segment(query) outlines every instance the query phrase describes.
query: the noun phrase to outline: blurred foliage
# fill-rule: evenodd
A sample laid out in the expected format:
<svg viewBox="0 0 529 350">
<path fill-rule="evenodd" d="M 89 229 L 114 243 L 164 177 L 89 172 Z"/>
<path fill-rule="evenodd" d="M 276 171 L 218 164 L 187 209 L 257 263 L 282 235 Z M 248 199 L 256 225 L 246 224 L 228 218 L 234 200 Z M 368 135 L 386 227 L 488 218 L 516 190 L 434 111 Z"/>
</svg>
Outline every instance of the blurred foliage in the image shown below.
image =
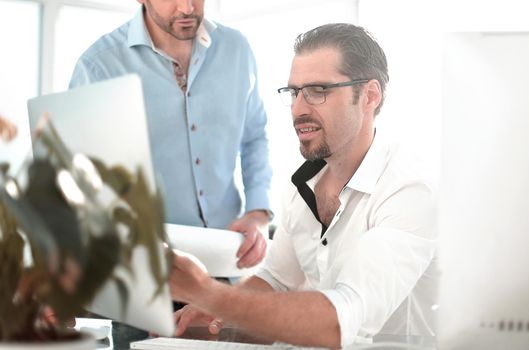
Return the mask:
<svg viewBox="0 0 529 350">
<path fill-rule="evenodd" d="M 46 120 L 41 127 L 34 142 L 34 148 L 41 148 L 41 153 L 27 165 L 27 185 L 19 185 L 18 179 L 8 176 L 7 166 L 0 167 L 0 340 L 31 340 L 55 337 L 58 330 L 65 328 L 68 321 L 82 313 L 84 307 L 91 302 L 99 289 L 109 280 L 114 281 L 120 292 L 123 312 L 128 300 L 128 293 L 124 282 L 114 275 L 115 266 L 123 266 L 132 274 L 131 260 L 134 249 L 143 244 L 149 253 L 151 270 L 158 287 L 153 299 L 166 286 L 168 269 L 165 265 L 170 257 L 167 252 L 165 261 L 159 259 L 160 241 L 165 241 L 163 201 L 159 192 L 152 194 L 140 168 L 133 175 L 121 166 L 108 167 L 97 159 L 89 159 L 81 155 L 73 155 L 64 144 L 50 122 Z M 42 322 L 42 306 L 47 306 L 54 310 L 58 323 Z M 25 241 L 30 249 L 32 263 L 24 263 L 24 251 Z"/>
</svg>

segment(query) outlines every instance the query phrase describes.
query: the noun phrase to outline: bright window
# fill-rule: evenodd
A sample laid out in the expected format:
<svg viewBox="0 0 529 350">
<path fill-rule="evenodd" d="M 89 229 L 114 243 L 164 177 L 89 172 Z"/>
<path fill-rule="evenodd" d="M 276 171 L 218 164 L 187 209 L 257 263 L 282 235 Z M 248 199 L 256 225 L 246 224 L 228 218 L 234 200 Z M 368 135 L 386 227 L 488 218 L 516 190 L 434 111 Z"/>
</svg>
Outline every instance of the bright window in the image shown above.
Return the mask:
<svg viewBox="0 0 529 350">
<path fill-rule="evenodd" d="M 0 0 L 0 46 L 2 50 L 0 54 L 0 113 L 15 123 L 19 130 L 19 136 L 14 142 L 7 145 L 0 142 L 0 162 L 10 162 L 13 170 L 18 168 L 29 149 L 29 129 L 27 117 L 26 102 L 28 98 L 36 95 L 38 90 L 39 36 L 40 9 L 37 3 L 22 1 L 10 1 Z"/>
<path fill-rule="evenodd" d="M 132 17 L 139 4 L 129 0 L 91 0 L 79 1 L 78 5 L 72 0 L 37 0 L 33 1 L 9 0 L 0 0 L 0 46 L 2 50 L 0 57 L 0 113 L 14 122 L 19 130 L 19 136 L 10 144 L 0 144 L 0 162 L 8 161 L 13 169 L 17 169 L 30 152 L 31 143 L 27 113 L 27 100 L 38 95 L 67 89 L 74 65 L 82 52 L 100 36 L 112 30 Z"/>
<path fill-rule="evenodd" d="M 74 6 L 62 6 L 58 13 L 56 24 L 53 75 L 53 91 L 62 91 L 67 89 L 75 64 L 82 53 L 101 36 L 113 30 L 130 19 L 134 12 L 121 12 L 90 8 L 86 8 Z"/>
</svg>

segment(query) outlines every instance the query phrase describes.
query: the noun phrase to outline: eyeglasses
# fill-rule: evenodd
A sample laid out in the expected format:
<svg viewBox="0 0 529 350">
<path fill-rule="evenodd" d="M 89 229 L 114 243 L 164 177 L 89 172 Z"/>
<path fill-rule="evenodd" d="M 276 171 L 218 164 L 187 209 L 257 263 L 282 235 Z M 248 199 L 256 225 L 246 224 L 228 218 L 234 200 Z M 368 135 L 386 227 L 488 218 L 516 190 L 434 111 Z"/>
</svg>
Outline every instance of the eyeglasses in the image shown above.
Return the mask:
<svg viewBox="0 0 529 350">
<path fill-rule="evenodd" d="M 291 106 L 294 102 L 298 95 L 299 91 L 302 92 L 305 99 L 308 104 L 313 105 L 323 104 L 326 100 L 326 94 L 328 89 L 340 87 L 349 86 L 365 83 L 369 81 L 369 79 L 358 79 L 352 81 L 330 84 L 320 85 L 322 84 L 307 85 L 300 88 L 290 87 L 284 87 L 277 90 L 279 94 L 281 99 L 285 106 Z"/>
</svg>

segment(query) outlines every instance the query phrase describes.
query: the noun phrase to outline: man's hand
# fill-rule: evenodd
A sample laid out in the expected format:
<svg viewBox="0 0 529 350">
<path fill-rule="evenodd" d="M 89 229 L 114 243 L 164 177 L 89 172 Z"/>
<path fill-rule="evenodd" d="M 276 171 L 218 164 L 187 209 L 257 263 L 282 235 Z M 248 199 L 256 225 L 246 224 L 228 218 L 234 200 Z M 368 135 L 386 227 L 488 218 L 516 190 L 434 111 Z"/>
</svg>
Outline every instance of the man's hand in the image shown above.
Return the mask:
<svg viewBox="0 0 529 350">
<path fill-rule="evenodd" d="M 200 297 L 205 292 L 207 293 L 212 280 L 207 273 L 204 266 L 200 266 L 198 262 L 194 262 L 192 258 L 182 255 L 181 253 L 173 252 L 173 261 L 169 279 L 169 285 L 171 293 L 171 297 L 175 300 L 187 303 L 192 303 L 195 297 Z"/>
<path fill-rule="evenodd" d="M 7 120 L 7 119 L 0 115 L 0 141 L 6 141 L 6 142 L 10 141 L 15 138 L 17 134 L 17 130 L 16 126 Z"/>
<path fill-rule="evenodd" d="M 232 222 L 228 228 L 233 231 L 239 232 L 245 236 L 245 238 L 238 251 L 237 256 L 239 259 L 237 266 L 241 268 L 251 267 L 256 265 L 263 260 L 264 256 L 265 256 L 267 243 L 264 237 L 267 236 L 269 216 L 267 212 L 263 210 L 254 210 L 247 213 L 240 218 Z"/>
<path fill-rule="evenodd" d="M 206 313 L 195 307 L 190 305 L 185 305 L 182 309 L 178 310 L 174 313 L 174 319 L 176 324 L 176 328 L 175 335 L 177 337 L 182 335 L 186 330 L 190 326 L 207 326 L 210 333 L 214 335 L 218 335 L 223 325 L 222 320 Z"/>
</svg>

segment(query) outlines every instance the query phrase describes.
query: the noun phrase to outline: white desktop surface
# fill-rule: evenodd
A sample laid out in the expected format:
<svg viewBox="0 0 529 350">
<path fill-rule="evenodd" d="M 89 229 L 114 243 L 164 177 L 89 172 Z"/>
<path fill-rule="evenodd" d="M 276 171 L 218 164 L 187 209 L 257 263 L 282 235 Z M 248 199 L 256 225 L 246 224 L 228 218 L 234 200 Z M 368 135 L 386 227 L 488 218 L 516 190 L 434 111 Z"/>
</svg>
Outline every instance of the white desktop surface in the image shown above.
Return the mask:
<svg viewBox="0 0 529 350">
<path fill-rule="evenodd" d="M 381 334 L 374 337 L 374 344 L 354 345 L 346 348 L 343 350 L 361 350 L 371 348 L 385 350 L 394 350 L 406 348 L 410 350 L 436 350 L 437 348 L 435 337 L 410 336 L 388 335 Z M 126 350 L 131 349 L 128 347 L 120 347 L 115 344 L 123 344 L 125 339 L 112 339 L 115 337 L 122 337 L 126 338 L 128 334 L 123 334 L 112 332 L 112 321 L 107 319 L 80 318 L 76 318 L 76 324 L 75 329 L 79 329 L 87 327 L 92 328 L 104 327 L 106 328 L 110 327 L 109 338 L 98 341 L 96 349 L 101 350 Z M 226 327 L 221 334 L 221 339 L 217 336 L 210 335 L 205 327 L 190 327 L 190 331 L 183 335 L 189 339 L 207 339 L 217 343 L 219 349 L 222 348 L 222 341 L 238 341 L 246 343 L 258 342 L 255 337 L 249 336 L 235 328 Z M 288 349 L 292 350 L 297 349 L 302 349 L 307 350 L 311 348 L 303 347 L 296 347 L 288 345 L 278 345 L 277 349 Z M 166 350 L 170 350 L 170 348 L 162 348 Z M 138 339 L 131 339 L 132 342 Z M 401 344 L 399 345 L 391 345 L 389 344 Z"/>
<path fill-rule="evenodd" d="M 114 348 L 112 333 L 112 320 L 108 319 L 82 318 L 75 318 L 75 329 L 81 332 L 87 333 L 93 336 L 98 341 L 97 344 L 96 349 L 101 350 L 113 350 Z M 106 336 L 103 336 L 106 332 Z"/>
<path fill-rule="evenodd" d="M 240 349 L 255 350 L 273 349 L 284 350 L 326 350 L 321 348 L 295 346 L 278 342 L 268 345 L 264 345 L 270 343 L 250 335 L 236 328 L 230 327 L 224 328 L 218 336 L 209 334 L 206 327 L 190 327 L 182 337 L 182 339 L 173 338 L 173 339 L 162 338 L 156 339 L 149 339 L 144 342 L 146 346 L 131 345 L 131 349 L 151 350 L 156 349 L 170 350 L 183 348 L 204 349 L 215 349 L 236 350 Z M 358 350 L 371 349 L 394 350 L 400 349 L 417 350 L 437 350 L 435 337 L 388 335 L 376 335 L 372 344 L 363 344 L 351 345 L 342 350 Z M 208 344 L 203 344 L 203 340 L 209 340 Z M 193 340 L 201 340 L 198 342 L 193 342 Z"/>
</svg>

